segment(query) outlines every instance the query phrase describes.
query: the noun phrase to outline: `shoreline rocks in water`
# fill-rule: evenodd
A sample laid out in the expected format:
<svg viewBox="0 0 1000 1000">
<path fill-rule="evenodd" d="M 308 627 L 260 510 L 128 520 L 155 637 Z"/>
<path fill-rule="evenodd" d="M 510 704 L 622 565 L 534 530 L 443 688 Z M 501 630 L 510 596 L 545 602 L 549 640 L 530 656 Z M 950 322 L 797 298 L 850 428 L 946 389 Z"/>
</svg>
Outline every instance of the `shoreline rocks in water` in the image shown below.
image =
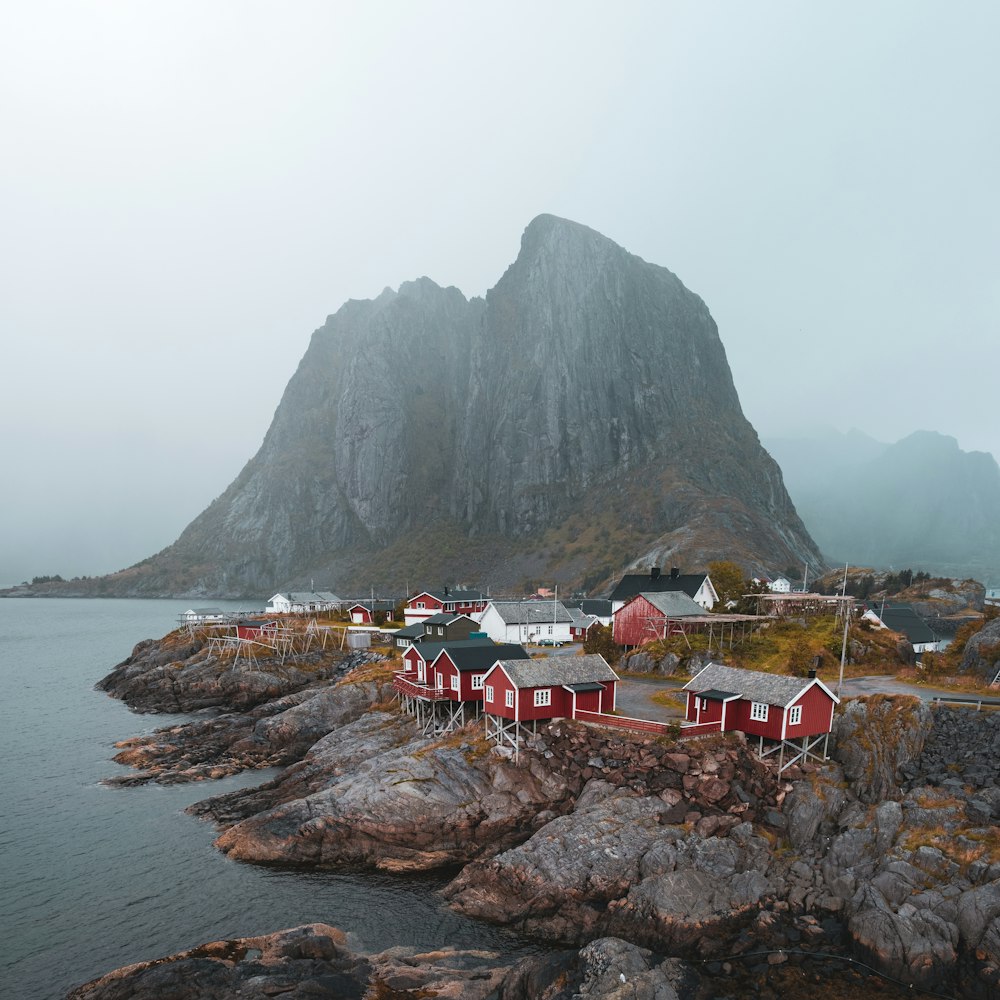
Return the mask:
<svg viewBox="0 0 1000 1000">
<path fill-rule="evenodd" d="M 595 940 L 616 937 L 656 955 L 721 963 L 729 956 L 801 948 L 856 955 L 915 988 L 957 990 L 971 999 L 1000 993 L 1000 716 L 926 707 L 914 699 L 878 697 L 847 702 L 835 723 L 835 764 L 790 769 L 780 778 L 735 736 L 682 741 L 619 734 L 564 721 L 547 724 L 522 747 L 517 762 L 485 743 L 477 725 L 431 741 L 420 736 L 411 720 L 386 704 L 387 676 L 365 666 L 338 683 L 325 678 L 277 700 L 132 742 L 128 759 L 163 781 L 210 775 L 213 767 L 259 766 L 261 760 L 294 761 L 272 782 L 199 802 L 189 810 L 221 825 L 217 846 L 239 860 L 329 868 L 362 866 L 394 872 L 460 869 L 444 892 L 451 906 L 463 913 L 557 944 L 587 949 Z M 163 667 L 149 649 L 141 657 L 154 674 Z M 520 980 L 537 983 L 544 962 Z"/>
</svg>

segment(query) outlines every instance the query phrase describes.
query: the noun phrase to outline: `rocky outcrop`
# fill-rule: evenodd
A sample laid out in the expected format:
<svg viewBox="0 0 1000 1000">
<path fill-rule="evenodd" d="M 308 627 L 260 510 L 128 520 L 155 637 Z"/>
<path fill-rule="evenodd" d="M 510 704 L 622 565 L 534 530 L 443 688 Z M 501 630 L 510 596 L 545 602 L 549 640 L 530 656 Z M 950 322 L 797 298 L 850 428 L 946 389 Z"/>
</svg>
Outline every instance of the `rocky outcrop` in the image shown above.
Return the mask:
<svg viewBox="0 0 1000 1000">
<path fill-rule="evenodd" d="M 1000 668 L 1000 618 L 987 623 L 967 640 L 964 648 L 960 669 L 964 673 L 971 673 L 992 682 Z"/>
<path fill-rule="evenodd" d="M 342 676 L 362 663 L 381 658 L 376 654 L 347 654 L 341 651 L 316 649 L 287 658 L 260 655 L 253 661 L 237 660 L 232 652 L 213 650 L 204 632 L 191 637 L 186 629 L 180 629 L 159 640 L 145 640 L 136 645 L 131 655 L 97 683 L 96 687 L 125 702 L 132 710 L 142 712 L 179 713 L 213 709 L 244 711 L 301 690 L 309 685 Z"/>
<path fill-rule="evenodd" d="M 853 699 L 844 703 L 834 720 L 833 737 L 833 756 L 841 763 L 854 791 L 863 802 L 872 803 L 900 797 L 901 768 L 918 757 L 932 726 L 932 713 L 928 706 L 915 697 L 878 695 L 868 698 Z"/>
<path fill-rule="evenodd" d="M 492 953 L 449 950 L 421 953 L 414 949 L 395 948 L 379 954 L 363 956 L 349 950 L 344 933 L 325 924 L 312 924 L 264 935 L 212 942 L 172 956 L 124 967 L 72 990 L 66 1000 L 218 1000 L 223 997 L 241 997 L 247 1000 L 265 1000 L 270 997 L 301 998 L 366 996 L 400 1000 L 433 997 L 457 1000 L 484 1000 L 494 996 L 510 971 L 510 960 Z"/>
<path fill-rule="evenodd" d="M 735 558 L 751 569 L 807 562 L 814 573 L 823 561 L 795 513 L 776 467 L 742 412 L 720 336 L 705 303 L 669 271 L 641 260 L 591 229 L 553 216 L 540 216 L 525 229 L 518 257 L 483 301 L 422 278 L 368 301 L 349 301 L 317 330 L 279 405 L 261 448 L 226 491 L 186 528 L 174 545 L 129 570 L 94 582 L 94 592 L 139 595 L 190 593 L 245 595 L 315 577 L 328 585 L 397 586 L 404 573 L 428 579 L 489 579 L 494 586 L 511 586 L 528 576 L 593 585 L 628 559 L 704 566 L 712 558 Z"/>
</svg>

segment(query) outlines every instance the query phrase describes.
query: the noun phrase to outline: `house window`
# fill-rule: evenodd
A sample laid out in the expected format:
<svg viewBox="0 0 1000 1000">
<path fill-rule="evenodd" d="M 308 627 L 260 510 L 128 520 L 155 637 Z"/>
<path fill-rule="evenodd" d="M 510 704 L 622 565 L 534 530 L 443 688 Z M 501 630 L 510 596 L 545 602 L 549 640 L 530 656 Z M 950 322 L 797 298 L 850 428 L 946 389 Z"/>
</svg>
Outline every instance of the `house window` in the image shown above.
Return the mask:
<svg viewBox="0 0 1000 1000">
<path fill-rule="evenodd" d="M 750 716 L 751 720 L 764 722 L 768 721 L 769 706 L 764 703 L 752 702 Z"/>
<path fill-rule="evenodd" d="M 459 678 L 456 674 L 451 677 L 451 687 L 453 691 L 459 691 Z"/>
<path fill-rule="evenodd" d="M 514 708 L 514 690 L 507 690 L 505 693 L 505 703 L 507 708 Z"/>
<path fill-rule="evenodd" d="M 797 705 L 790 708 L 789 721 L 789 725 L 798 725 L 801 723 L 802 709 L 802 705 Z"/>
<path fill-rule="evenodd" d="M 439 672 L 436 676 L 436 685 L 439 690 L 444 690 L 444 676 Z"/>
<path fill-rule="evenodd" d="M 708 698 L 700 698 L 700 709 L 703 711 L 707 710 L 708 706 Z"/>
<path fill-rule="evenodd" d="M 425 607 L 425 602 L 416 602 L 416 608 L 419 609 L 424 609 Z"/>
<path fill-rule="evenodd" d="M 486 685 L 484 688 L 484 700 L 488 702 L 492 702 L 494 698 L 494 690 L 492 685 Z"/>
<path fill-rule="evenodd" d="M 442 626 L 438 626 L 437 628 L 437 632 L 440 636 L 444 634 L 444 627 Z"/>
<path fill-rule="evenodd" d="M 471 688 L 474 690 L 482 690 L 484 683 L 484 675 L 480 674 L 473 674 L 471 681 Z"/>
<path fill-rule="evenodd" d="M 551 625 L 547 627 L 548 634 L 551 635 L 553 634 L 553 625 L 552 627 Z"/>
<path fill-rule="evenodd" d="M 534 692 L 534 705 L 537 707 L 542 707 L 551 705 L 551 689 L 539 689 Z"/>
</svg>

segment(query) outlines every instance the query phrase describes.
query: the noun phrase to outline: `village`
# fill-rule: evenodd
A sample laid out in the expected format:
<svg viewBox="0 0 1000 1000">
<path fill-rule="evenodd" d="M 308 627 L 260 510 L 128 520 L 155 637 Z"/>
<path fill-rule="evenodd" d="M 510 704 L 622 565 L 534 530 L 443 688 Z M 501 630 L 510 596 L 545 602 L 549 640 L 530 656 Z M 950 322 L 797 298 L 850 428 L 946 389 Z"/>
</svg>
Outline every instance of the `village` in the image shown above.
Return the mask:
<svg viewBox="0 0 1000 1000">
<path fill-rule="evenodd" d="M 555 589 L 524 598 L 496 597 L 477 589 L 443 587 L 400 598 L 343 599 L 329 591 L 274 593 L 263 612 L 224 612 L 214 607 L 190 608 L 179 620 L 190 629 L 209 629 L 212 643 L 252 669 L 259 656 L 286 656 L 313 643 L 349 650 L 381 650 L 400 663 L 392 682 L 399 709 L 413 717 L 424 737 L 438 737 L 479 721 L 489 742 L 514 756 L 541 724 L 564 718 L 621 731 L 686 738 L 740 732 L 761 758 L 774 757 L 779 773 L 799 763 L 826 761 L 836 706 L 840 703 L 849 624 L 855 621 L 905 642 L 917 657 L 947 644 L 908 603 L 858 601 L 843 592 L 825 595 L 796 588 L 786 576 L 751 580 L 753 592 L 723 602 L 708 572 L 688 573 L 654 567 L 643 573 L 625 573 L 605 599 L 560 600 Z M 829 618 L 844 637 L 838 681 L 818 677 L 822 657 L 809 664 L 789 661 L 777 670 L 748 669 L 719 661 L 761 632 L 786 623 Z M 661 685 L 676 704 L 676 719 L 662 712 L 622 711 L 619 695 L 627 681 L 614 667 L 621 657 L 666 643 L 699 650 L 687 663 L 691 675 Z"/>
</svg>

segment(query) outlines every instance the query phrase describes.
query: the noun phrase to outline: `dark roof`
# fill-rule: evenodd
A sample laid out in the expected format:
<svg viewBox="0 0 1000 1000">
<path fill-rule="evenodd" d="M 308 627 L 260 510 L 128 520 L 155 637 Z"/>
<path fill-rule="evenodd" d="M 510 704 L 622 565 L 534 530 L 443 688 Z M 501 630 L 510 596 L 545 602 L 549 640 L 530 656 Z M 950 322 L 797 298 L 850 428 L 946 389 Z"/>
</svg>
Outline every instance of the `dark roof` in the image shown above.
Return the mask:
<svg viewBox="0 0 1000 1000">
<path fill-rule="evenodd" d="M 703 690 L 698 692 L 699 697 L 708 699 L 725 701 L 731 699 L 741 697 L 738 693 L 714 689 Z"/>
<path fill-rule="evenodd" d="M 619 678 L 600 654 L 588 654 L 580 656 L 569 655 L 549 657 L 544 660 L 501 660 L 500 664 L 517 689 L 545 686 L 556 686 L 604 681 L 615 681 Z"/>
<path fill-rule="evenodd" d="M 579 602 L 580 609 L 586 614 L 598 617 L 610 617 L 612 613 L 612 601 L 608 599 L 587 599 Z"/>
<path fill-rule="evenodd" d="M 576 693 L 594 690 L 603 690 L 603 685 L 596 682 L 584 682 L 580 683 L 564 684 L 563 686 Z"/>
<path fill-rule="evenodd" d="M 932 643 L 937 641 L 937 637 L 930 627 L 914 610 L 911 606 L 905 605 L 891 607 L 887 605 L 884 610 L 876 609 L 876 613 L 887 628 L 895 632 L 905 635 L 911 644 L 918 643 Z"/>
<path fill-rule="evenodd" d="M 474 620 L 467 615 L 450 612 L 442 612 L 431 616 L 423 620 L 423 624 L 428 625 L 446 625 L 459 620 L 464 619 L 470 622 L 474 625 L 477 624 Z"/>
<path fill-rule="evenodd" d="M 474 590 L 451 590 L 450 587 L 447 593 L 443 590 L 429 590 L 420 592 L 409 599 L 409 601 L 413 601 L 417 597 L 424 595 L 431 596 L 444 603 L 467 603 L 485 600 L 486 596 L 482 592 Z"/>
<path fill-rule="evenodd" d="M 707 574 L 680 574 L 673 578 L 668 572 L 655 577 L 648 573 L 643 574 L 628 574 L 624 576 L 609 596 L 611 601 L 626 601 L 640 593 L 662 593 L 674 591 L 682 591 L 692 598 L 696 595 L 706 578 Z"/>
<path fill-rule="evenodd" d="M 432 662 L 441 651 L 445 649 L 450 650 L 476 646 L 487 646 L 493 648 L 496 646 L 490 638 L 477 638 L 442 642 L 422 642 L 413 647 L 426 662 Z"/>
<path fill-rule="evenodd" d="M 700 695 L 702 691 L 722 691 L 738 693 L 742 699 L 783 707 L 788 705 L 809 686 L 815 684 L 821 685 L 835 702 L 840 700 L 819 680 L 786 676 L 730 667 L 711 662 L 684 686 L 685 691 L 689 689 Z"/>
<path fill-rule="evenodd" d="M 456 667 L 461 672 L 478 670 L 483 671 L 489 668 L 498 660 L 513 660 L 530 659 L 530 655 L 521 645 L 510 643 L 485 646 L 469 647 L 456 649 L 452 645 L 445 651 Z"/>
<path fill-rule="evenodd" d="M 409 638 L 413 639 L 422 637 L 424 634 L 423 622 L 419 622 L 414 624 L 398 629 L 392 634 L 396 637 Z"/>
<path fill-rule="evenodd" d="M 369 599 L 356 601 L 349 606 L 348 610 L 358 607 L 362 607 L 370 611 L 394 611 L 396 605 L 394 601 L 378 599 L 373 602 Z"/>
</svg>

